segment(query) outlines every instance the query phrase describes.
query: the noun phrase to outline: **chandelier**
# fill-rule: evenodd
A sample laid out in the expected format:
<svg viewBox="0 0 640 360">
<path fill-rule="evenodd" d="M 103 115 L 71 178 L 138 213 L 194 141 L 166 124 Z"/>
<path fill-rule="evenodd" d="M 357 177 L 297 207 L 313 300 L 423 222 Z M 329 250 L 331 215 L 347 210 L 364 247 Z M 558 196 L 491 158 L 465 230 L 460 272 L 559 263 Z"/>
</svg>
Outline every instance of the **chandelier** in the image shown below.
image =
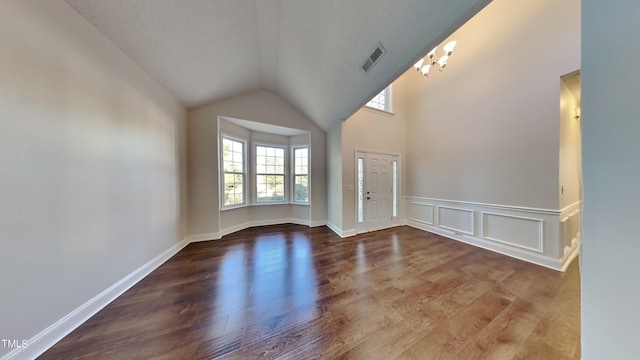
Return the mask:
<svg viewBox="0 0 640 360">
<path fill-rule="evenodd" d="M 443 71 L 447 64 L 448 60 L 452 53 L 454 48 L 458 42 L 455 41 L 449 41 L 443 48 L 445 54 L 436 60 L 437 46 L 432 50 L 428 53 L 426 57 L 419 60 L 414 66 L 417 71 L 422 73 L 425 78 L 428 77 L 429 72 L 432 66 L 437 64 L 439 71 Z"/>
</svg>

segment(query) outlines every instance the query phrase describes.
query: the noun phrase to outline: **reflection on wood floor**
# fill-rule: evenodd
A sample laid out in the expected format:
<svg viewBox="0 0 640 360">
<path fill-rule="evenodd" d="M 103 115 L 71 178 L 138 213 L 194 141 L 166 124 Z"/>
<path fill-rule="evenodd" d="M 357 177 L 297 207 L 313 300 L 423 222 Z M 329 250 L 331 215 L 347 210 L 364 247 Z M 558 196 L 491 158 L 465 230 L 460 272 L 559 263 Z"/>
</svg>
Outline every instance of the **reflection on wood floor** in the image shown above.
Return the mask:
<svg viewBox="0 0 640 360">
<path fill-rule="evenodd" d="M 278 225 L 248 229 L 225 237 L 220 241 L 192 243 L 45 353 L 41 359 L 238 359 L 265 358 L 304 359 L 394 359 L 580 359 L 580 287 L 577 260 L 564 274 L 408 227 L 400 227 L 342 239 L 325 227 L 311 228 L 295 225 Z"/>
</svg>

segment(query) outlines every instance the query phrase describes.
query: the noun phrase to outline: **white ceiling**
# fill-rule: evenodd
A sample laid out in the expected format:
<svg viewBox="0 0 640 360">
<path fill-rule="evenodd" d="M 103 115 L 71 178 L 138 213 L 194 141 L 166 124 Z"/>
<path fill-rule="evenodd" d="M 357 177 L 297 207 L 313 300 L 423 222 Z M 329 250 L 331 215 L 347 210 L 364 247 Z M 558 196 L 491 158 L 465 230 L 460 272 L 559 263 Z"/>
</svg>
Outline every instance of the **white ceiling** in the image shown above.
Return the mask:
<svg viewBox="0 0 640 360">
<path fill-rule="evenodd" d="M 487 4 L 491 0 L 323 0 L 64 0 L 95 26 L 186 106 L 192 108 L 258 89 L 275 91 L 309 118 L 326 130 L 348 117 L 374 95 L 401 74 L 419 58 Z M 379 41 L 388 51 L 367 75 L 360 68 Z"/>
</svg>

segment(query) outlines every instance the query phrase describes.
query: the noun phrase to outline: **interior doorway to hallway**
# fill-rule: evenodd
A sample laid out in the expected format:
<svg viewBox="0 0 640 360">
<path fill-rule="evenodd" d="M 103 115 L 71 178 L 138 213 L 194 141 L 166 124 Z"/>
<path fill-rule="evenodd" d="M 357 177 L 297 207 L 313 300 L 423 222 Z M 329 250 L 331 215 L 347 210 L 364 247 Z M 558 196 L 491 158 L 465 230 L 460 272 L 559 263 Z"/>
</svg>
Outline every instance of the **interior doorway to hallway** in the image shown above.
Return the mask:
<svg viewBox="0 0 640 360">
<path fill-rule="evenodd" d="M 399 212 L 400 156 L 396 154 L 390 154 L 381 152 L 356 150 L 355 158 L 356 182 L 355 186 L 356 206 L 356 233 L 380 230 L 394 226 L 394 220 L 398 218 Z"/>
</svg>

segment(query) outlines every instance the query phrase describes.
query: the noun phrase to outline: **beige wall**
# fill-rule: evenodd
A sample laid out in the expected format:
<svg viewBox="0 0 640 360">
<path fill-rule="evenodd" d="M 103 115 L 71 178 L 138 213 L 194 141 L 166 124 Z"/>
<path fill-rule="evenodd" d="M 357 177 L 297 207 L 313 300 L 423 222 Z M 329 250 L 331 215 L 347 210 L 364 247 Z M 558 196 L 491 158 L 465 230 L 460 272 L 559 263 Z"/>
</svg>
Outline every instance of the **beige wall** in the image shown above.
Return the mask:
<svg viewBox="0 0 640 360">
<path fill-rule="evenodd" d="M 29 339 L 155 257 L 179 242 L 184 231 L 186 205 L 184 135 L 186 111 L 178 102 L 93 27 L 62 1 L 5 0 L 0 11 L 0 197 L 0 275 L 0 339 Z M 0 347 L 0 357 L 11 349 Z"/>
<path fill-rule="evenodd" d="M 275 93 L 269 91 L 261 90 L 190 110 L 188 117 L 189 203 L 190 235 L 216 234 L 222 231 L 219 220 L 220 214 L 218 164 L 218 116 L 222 116 L 303 130 L 310 132 L 311 170 L 311 205 L 307 214 L 313 224 L 326 221 L 327 210 L 325 133 Z M 285 211 L 279 206 L 268 207 L 248 208 L 234 214 L 224 211 L 225 223 L 249 222 L 273 217 L 273 210 L 278 212 L 277 216 L 284 214 L 301 214 L 300 209 L 296 208 Z M 269 207 L 272 211 L 269 215 Z"/>
<path fill-rule="evenodd" d="M 356 196 L 357 186 L 355 174 L 355 150 L 368 150 L 400 155 L 401 183 L 401 193 L 404 188 L 404 181 L 406 174 L 404 163 L 406 148 L 406 109 L 405 100 L 407 96 L 406 91 L 406 74 L 395 81 L 392 86 L 392 95 L 393 115 L 364 107 L 342 123 L 341 133 L 342 163 L 342 230 L 347 231 L 354 230 L 356 223 Z M 402 218 L 402 212 L 398 218 Z"/>
<path fill-rule="evenodd" d="M 562 209 L 575 203 L 581 200 L 581 144 L 580 119 L 575 118 L 575 109 L 580 105 L 577 99 L 567 86 L 563 80 L 560 83 L 561 90 L 560 111 L 560 141 L 559 164 L 559 179 L 560 183 L 559 196 L 559 208 Z M 564 185 L 564 194 L 561 190 Z"/>
<path fill-rule="evenodd" d="M 558 209 L 559 147 L 558 104 L 560 96 L 558 83 L 560 76 L 580 68 L 580 0 L 557 1 L 547 0 L 525 2 L 504 0 L 495 0 L 445 41 L 454 39 L 459 42 L 445 72 L 434 72 L 427 80 L 417 75 L 409 78 L 407 157 L 408 176 L 406 194 L 412 196 L 550 209 Z"/>
</svg>

